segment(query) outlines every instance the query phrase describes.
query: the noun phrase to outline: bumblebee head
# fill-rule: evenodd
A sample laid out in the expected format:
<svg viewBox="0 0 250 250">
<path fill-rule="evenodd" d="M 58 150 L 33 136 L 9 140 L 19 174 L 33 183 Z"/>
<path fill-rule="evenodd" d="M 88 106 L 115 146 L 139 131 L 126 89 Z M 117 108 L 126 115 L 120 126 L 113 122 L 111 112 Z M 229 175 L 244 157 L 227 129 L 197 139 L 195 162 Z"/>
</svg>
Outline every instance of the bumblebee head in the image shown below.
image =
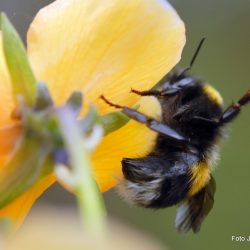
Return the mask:
<svg viewBox="0 0 250 250">
<path fill-rule="evenodd" d="M 184 68 L 184 70 L 173 71 L 168 75 L 165 78 L 160 86 L 161 90 L 163 90 L 165 95 L 165 96 L 169 97 L 174 96 L 182 96 L 184 100 L 185 98 L 190 100 L 194 97 L 199 95 L 202 94 L 206 95 L 211 101 L 222 107 L 223 105 L 223 100 L 219 92 L 213 87 L 209 84 L 195 78 L 187 73 Z"/>
<path fill-rule="evenodd" d="M 164 94 L 160 99 L 163 111 L 162 114 L 162 118 L 163 122 L 175 128 L 193 141 L 198 141 L 198 144 L 207 145 L 202 140 L 213 142 L 218 132 L 220 127 L 218 123 L 223 113 L 223 101 L 219 92 L 210 85 L 186 73 L 172 72 L 165 84 L 163 88 Z"/>
<path fill-rule="evenodd" d="M 162 87 L 163 94 L 161 100 L 162 103 L 168 105 L 168 109 L 171 105 L 171 112 L 175 113 L 173 118 L 184 118 L 181 120 L 189 120 L 194 116 L 204 116 L 207 118 L 213 118 L 213 114 L 211 112 L 215 109 L 222 111 L 223 105 L 223 100 L 219 92 L 213 87 L 211 85 L 191 76 L 186 73 L 181 75 L 177 72 L 173 72 L 169 77 L 169 78 Z M 216 111 L 214 118 L 217 118 Z"/>
</svg>

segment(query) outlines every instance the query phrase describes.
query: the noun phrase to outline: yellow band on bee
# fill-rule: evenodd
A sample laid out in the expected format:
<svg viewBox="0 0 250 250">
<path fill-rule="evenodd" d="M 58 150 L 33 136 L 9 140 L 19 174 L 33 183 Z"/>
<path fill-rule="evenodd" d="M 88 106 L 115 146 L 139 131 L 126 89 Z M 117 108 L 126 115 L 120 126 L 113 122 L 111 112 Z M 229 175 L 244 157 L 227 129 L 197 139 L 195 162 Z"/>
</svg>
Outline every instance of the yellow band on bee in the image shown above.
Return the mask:
<svg viewBox="0 0 250 250">
<path fill-rule="evenodd" d="M 223 104 L 223 99 L 222 97 L 217 90 L 210 85 L 209 84 L 205 84 L 207 85 L 204 85 L 203 89 L 204 91 L 210 99 L 216 103 L 216 104 L 221 105 Z"/>
<path fill-rule="evenodd" d="M 194 195 L 198 192 L 207 184 L 210 179 L 210 170 L 206 162 L 201 162 L 191 167 L 191 186 L 188 194 L 190 197 Z"/>
</svg>

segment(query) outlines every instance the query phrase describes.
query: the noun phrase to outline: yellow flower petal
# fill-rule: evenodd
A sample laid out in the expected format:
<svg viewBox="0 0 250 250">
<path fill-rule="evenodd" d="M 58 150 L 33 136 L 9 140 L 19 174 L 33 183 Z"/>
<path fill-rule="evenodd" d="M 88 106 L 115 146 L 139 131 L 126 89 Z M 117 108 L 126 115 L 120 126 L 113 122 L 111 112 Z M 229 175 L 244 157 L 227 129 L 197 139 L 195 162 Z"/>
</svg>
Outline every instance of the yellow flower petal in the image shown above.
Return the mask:
<svg viewBox="0 0 250 250">
<path fill-rule="evenodd" d="M 4 165 L 13 151 L 17 142 L 21 135 L 22 131 L 22 129 L 20 125 L 11 125 L 9 126 L 1 127 L 0 130 L 0 170 Z"/>
<path fill-rule="evenodd" d="M 21 224 L 32 206 L 39 196 L 51 185 L 55 182 L 55 177 L 51 175 L 41 180 L 35 185 L 7 206 L 1 209 L 0 210 L 0 218 L 8 217 L 9 218 L 14 222 L 14 229 L 17 229 Z"/>
<path fill-rule="evenodd" d="M 0 32 L 0 98 L 1 102 L 0 123 L 0 171 L 4 171 L 4 167 L 10 156 L 22 132 L 22 127 L 11 119 L 11 114 L 14 109 L 14 100 L 12 96 L 12 92 L 11 81 L 8 73 L 2 48 L 2 38 Z M 37 184 L 7 206 L 1 209 L 0 210 L 0 218 L 7 217 L 11 219 L 14 223 L 14 227 L 17 228 L 22 222 L 31 207 L 34 203 L 37 198 L 41 195 L 43 191 L 47 189 L 55 180 L 54 176 L 50 176 L 41 180 Z"/>
<path fill-rule="evenodd" d="M 27 214 L 34 203 L 37 199 L 48 187 L 54 183 L 56 179 L 52 174 L 42 179 L 32 187 L 25 192 L 19 197 L 5 207 L 0 209 L 0 218 L 6 217 L 11 219 L 13 223 L 14 229 L 17 229 L 21 224 Z M 21 135 L 22 131 L 22 126 L 16 125 L 0 128 L 0 171 L 4 171 L 7 165 L 6 164 L 10 158 L 11 154 L 13 151 Z"/>
<path fill-rule="evenodd" d="M 5 126 L 11 123 L 12 123 L 10 115 L 14 108 L 14 100 L 12 96 L 12 89 L 11 84 L 10 77 L 8 73 L 6 64 L 3 52 L 2 45 L 2 40 L 1 31 L 0 34 L 0 97 L 1 103 L 0 122 L 0 127 Z"/>
<path fill-rule="evenodd" d="M 129 94 L 130 88 L 141 89 L 148 89 L 153 85 L 178 62 L 185 42 L 185 30 L 184 25 L 174 10 L 167 2 L 160 0 L 121 0 L 117 1 L 109 0 L 100 1 L 96 0 L 76 0 L 72 1 L 64 0 L 58 0 L 40 11 L 30 27 L 28 35 L 28 53 L 37 77 L 48 84 L 50 90 L 57 104 L 62 104 L 75 89 L 84 92 L 85 101 L 97 104 L 102 112 L 110 112 L 110 107 L 99 100 L 100 94 L 104 94 L 110 99 L 124 105 L 133 106 L 138 99 L 137 95 Z M 118 131 L 107 136 L 100 145 L 94 156 L 95 173 L 101 189 L 106 190 L 114 185 L 121 174 L 120 160 L 124 157 L 134 157 L 143 155 L 151 149 L 156 134 L 132 120 L 128 125 Z M 115 153 L 110 158 L 110 151 Z"/>
<path fill-rule="evenodd" d="M 131 158 L 141 157 L 146 155 L 153 148 L 157 134 L 146 127 L 146 126 L 132 120 L 127 124 L 127 125 L 105 137 L 97 148 L 93 155 L 93 159 L 94 171 L 96 178 L 98 184 L 102 192 L 106 191 L 112 187 L 117 184 L 118 181 L 122 179 L 121 162 L 122 158 L 126 157 Z M 145 97 L 140 100 L 140 111 L 147 114 L 151 116 L 159 119 L 161 109 L 159 103 L 155 98 L 151 97 Z"/>
<path fill-rule="evenodd" d="M 62 104 L 75 89 L 83 92 L 85 96 L 85 101 L 97 104 L 102 112 L 107 112 L 111 109 L 97 98 L 100 94 L 104 94 L 113 101 L 130 106 L 134 105 L 139 97 L 135 95 L 129 94 L 130 88 L 141 89 L 148 89 L 153 85 L 178 62 L 185 42 L 185 30 L 184 25 L 174 10 L 167 2 L 160 0 L 121 0 L 117 1 L 111 0 L 58 0 L 40 11 L 32 24 L 28 34 L 28 51 L 30 60 L 38 79 L 46 82 L 57 104 Z M 125 127 L 107 136 L 99 146 L 93 156 L 94 171 L 99 185 L 103 192 L 113 186 L 122 175 L 120 162 L 123 157 L 139 157 L 148 153 L 152 148 L 157 134 L 142 125 L 131 120 Z M 54 176 L 44 179 L 6 207 L 0 210 L 0 217 L 7 216 L 20 223 L 36 199 L 55 181 Z M 0 115 L 0 127 L 7 124 L 10 120 L 9 116 L 14 107 L 14 103 L 12 99 L 10 83 L 0 48 L 0 99 L 7 104 L 2 107 L 3 111 Z M 152 99 L 146 99 L 142 105 L 142 111 L 148 110 L 154 113 L 159 110 L 159 105 Z"/>
<path fill-rule="evenodd" d="M 130 106 L 138 100 L 138 96 L 129 94 L 130 88 L 141 89 L 147 89 L 153 85 L 178 62 L 185 42 L 185 30 L 184 25 L 173 8 L 166 1 L 160 0 L 83 0 L 57 0 L 40 11 L 34 20 L 28 32 L 28 51 L 31 63 L 38 79 L 47 82 L 50 90 L 57 104 L 63 103 L 73 90 L 81 90 L 85 95 L 85 101 L 97 103 L 103 112 L 107 112 L 110 108 L 97 98 L 103 93 L 112 100 Z"/>
</svg>

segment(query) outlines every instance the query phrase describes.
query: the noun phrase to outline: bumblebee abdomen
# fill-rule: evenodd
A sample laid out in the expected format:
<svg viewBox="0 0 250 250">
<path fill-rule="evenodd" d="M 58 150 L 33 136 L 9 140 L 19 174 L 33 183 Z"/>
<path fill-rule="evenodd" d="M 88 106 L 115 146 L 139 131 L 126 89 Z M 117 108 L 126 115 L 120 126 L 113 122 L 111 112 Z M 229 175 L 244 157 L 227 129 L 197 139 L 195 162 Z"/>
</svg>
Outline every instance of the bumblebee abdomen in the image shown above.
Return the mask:
<svg viewBox="0 0 250 250">
<path fill-rule="evenodd" d="M 187 172 L 183 171 L 184 169 L 178 168 L 180 169 L 176 169 L 177 173 L 176 174 L 175 170 L 167 177 L 162 181 L 161 186 L 159 198 L 158 196 L 157 199 L 153 200 L 152 201 L 148 207 L 155 208 L 160 208 L 169 207 L 177 204 L 186 198 L 187 195 L 189 190 L 189 177 Z"/>
<path fill-rule="evenodd" d="M 189 176 L 190 174 L 190 185 L 188 193 L 189 198 L 197 193 L 209 182 L 210 178 L 210 169 L 208 165 L 205 161 L 201 161 L 203 162 L 198 162 L 198 163 L 190 167 Z"/>
<path fill-rule="evenodd" d="M 123 159 L 122 164 L 123 168 L 123 172 L 125 179 L 120 187 L 121 193 L 125 198 L 131 202 L 143 207 L 160 208 L 168 207 L 177 204 L 181 201 L 186 198 L 189 190 L 190 178 L 188 170 L 191 166 L 187 162 L 177 158 L 171 160 L 167 157 L 151 156 L 146 156 L 148 157 L 133 159 Z M 195 161 L 196 156 L 190 157 L 184 159 L 186 160 Z"/>
</svg>

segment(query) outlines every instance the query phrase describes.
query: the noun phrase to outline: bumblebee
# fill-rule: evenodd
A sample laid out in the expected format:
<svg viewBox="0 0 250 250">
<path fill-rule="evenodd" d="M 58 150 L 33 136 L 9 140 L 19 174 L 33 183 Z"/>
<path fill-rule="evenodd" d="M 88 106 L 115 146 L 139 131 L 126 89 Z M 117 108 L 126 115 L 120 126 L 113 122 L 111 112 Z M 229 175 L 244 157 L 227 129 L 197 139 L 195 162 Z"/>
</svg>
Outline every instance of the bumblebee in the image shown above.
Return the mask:
<svg viewBox="0 0 250 250">
<path fill-rule="evenodd" d="M 172 71 L 161 79 L 156 88 L 144 91 L 132 90 L 132 92 L 141 96 L 153 96 L 157 98 L 161 106 L 162 111 L 161 120 L 159 121 L 145 115 L 136 110 L 123 106 L 112 103 L 103 96 L 100 97 L 108 104 L 123 111 L 128 117 L 146 125 L 150 129 L 156 131 L 158 134 L 154 148 L 149 154 L 141 158 L 125 158 L 121 161 L 124 178 L 122 185 L 127 197 L 133 203 L 143 207 L 158 209 L 178 205 L 178 209 L 175 223 L 177 230 L 181 233 L 185 233 L 191 229 L 196 233 L 200 230 L 201 224 L 212 208 L 214 203 L 215 186 L 215 182 L 211 174 L 212 167 L 215 161 L 218 157 L 218 146 L 219 142 L 223 137 L 223 133 L 225 126 L 237 117 L 241 110 L 241 107 L 250 102 L 250 89 L 235 103 L 223 111 L 223 101 L 221 95 L 210 85 L 188 74 L 205 39 L 202 39 L 188 67 L 182 70 L 176 70 Z"/>
</svg>

